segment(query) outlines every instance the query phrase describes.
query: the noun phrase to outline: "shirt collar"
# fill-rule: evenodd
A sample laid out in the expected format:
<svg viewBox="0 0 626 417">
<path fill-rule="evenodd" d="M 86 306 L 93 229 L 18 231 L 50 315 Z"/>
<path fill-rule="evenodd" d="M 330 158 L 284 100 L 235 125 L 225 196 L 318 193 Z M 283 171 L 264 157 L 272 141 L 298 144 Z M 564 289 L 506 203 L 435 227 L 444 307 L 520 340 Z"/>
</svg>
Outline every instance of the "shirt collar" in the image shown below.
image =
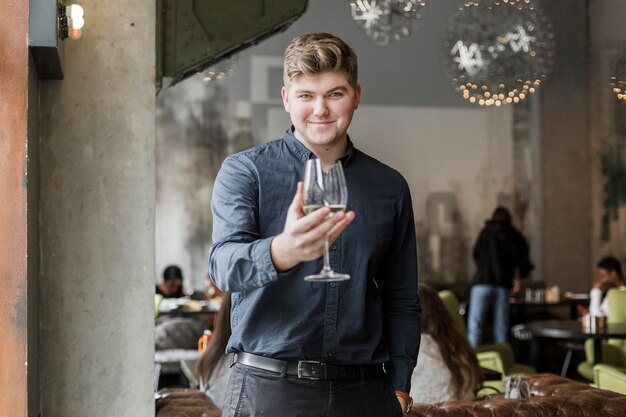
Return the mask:
<svg viewBox="0 0 626 417">
<path fill-rule="evenodd" d="M 299 158 L 302 162 L 306 162 L 308 159 L 312 159 L 316 157 L 314 153 L 304 146 L 293 134 L 295 128 L 293 125 L 286 130 L 284 137 L 285 142 L 290 151 Z M 353 158 L 356 151 L 349 136 L 348 137 L 347 150 L 339 159 L 342 163 L 343 167 L 349 164 Z"/>
</svg>

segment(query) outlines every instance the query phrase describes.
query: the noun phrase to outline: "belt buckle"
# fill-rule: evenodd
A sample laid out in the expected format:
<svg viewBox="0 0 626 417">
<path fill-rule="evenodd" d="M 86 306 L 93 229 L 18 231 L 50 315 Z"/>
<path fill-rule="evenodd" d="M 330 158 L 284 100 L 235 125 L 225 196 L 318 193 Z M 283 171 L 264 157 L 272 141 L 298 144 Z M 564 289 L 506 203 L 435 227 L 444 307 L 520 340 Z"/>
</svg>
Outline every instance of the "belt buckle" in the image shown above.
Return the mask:
<svg viewBox="0 0 626 417">
<path fill-rule="evenodd" d="M 325 365 L 323 363 L 316 361 L 304 360 L 298 362 L 297 375 L 299 379 L 306 379 L 315 381 L 319 381 L 323 379 L 324 378 L 319 377 L 315 377 L 303 376 L 302 373 L 302 364 L 323 365 Z"/>
</svg>

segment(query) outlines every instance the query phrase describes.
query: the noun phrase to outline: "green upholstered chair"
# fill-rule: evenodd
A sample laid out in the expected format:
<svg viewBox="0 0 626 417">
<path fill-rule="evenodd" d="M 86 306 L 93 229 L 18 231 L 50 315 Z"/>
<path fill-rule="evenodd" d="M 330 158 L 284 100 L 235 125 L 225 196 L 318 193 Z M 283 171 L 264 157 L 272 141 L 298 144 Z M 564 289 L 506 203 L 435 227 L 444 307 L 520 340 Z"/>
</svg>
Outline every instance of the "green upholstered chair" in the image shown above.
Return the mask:
<svg viewBox="0 0 626 417">
<path fill-rule="evenodd" d="M 626 395 L 626 368 L 621 368 L 603 364 L 598 364 L 593 367 L 594 382 L 596 387 Z"/>
<path fill-rule="evenodd" d="M 155 294 L 154 297 L 155 315 L 155 317 L 157 317 L 159 312 L 159 308 L 160 304 L 164 298 L 163 295 L 159 294 Z"/>
<path fill-rule="evenodd" d="M 626 341 L 622 339 L 610 339 L 602 344 L 602 359 L 601 363 L 618 367 L 626 367 Z M 610 289 L 607 294 L 609 310 L 608 323 L 622 322 L 626 322 L 626 290 Z M 593 362 L 594 354 L 593 341 L 589 339 L 585 341 L 585 354 L 586 360 L 580 363 L 577 369 L 579 374 L 589 380 L 594 380 Z"/>
<path fill-rule="evenodd" d="M 494 388 L 502 392 L 504 387 L 505 376 L 521 374 L 532 374 L 537 372 L 534 367 L 515 362 L 513 350 L 509 343 L 494 343 L 479 346 L 475 349 L 478 361 L 481 367 L 499 372 L 503 376 L 502 380 L 496 381 L 485 381 L 483 385 Z M 465 323 L 459 311 L 459 301 L 452 291 L 446 290 L 441 290 L 439 295 L 450 314 L 452 318 L 454 327 L 462 334 L 467 337 L 467 332 Z"/>
</svg>

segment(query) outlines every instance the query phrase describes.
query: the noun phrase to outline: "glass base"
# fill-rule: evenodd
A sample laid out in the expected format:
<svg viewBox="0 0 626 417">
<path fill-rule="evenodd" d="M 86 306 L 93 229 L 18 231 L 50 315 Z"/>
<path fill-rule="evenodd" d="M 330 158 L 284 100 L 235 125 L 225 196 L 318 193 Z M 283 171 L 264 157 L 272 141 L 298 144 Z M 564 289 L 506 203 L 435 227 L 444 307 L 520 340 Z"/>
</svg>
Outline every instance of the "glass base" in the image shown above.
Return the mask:
<svg viewBox="0 0 626 417">
<path fill-rule="evenodd" d="M 305 281 L 314 282 L 325 282 L 340 281 L 344 281 L 350 279 L 350 274 L 337 273 L 333 271 L 326 271 L 322 270 L 320 273 L 306 276 L 304 278 Z"/>
</svg>

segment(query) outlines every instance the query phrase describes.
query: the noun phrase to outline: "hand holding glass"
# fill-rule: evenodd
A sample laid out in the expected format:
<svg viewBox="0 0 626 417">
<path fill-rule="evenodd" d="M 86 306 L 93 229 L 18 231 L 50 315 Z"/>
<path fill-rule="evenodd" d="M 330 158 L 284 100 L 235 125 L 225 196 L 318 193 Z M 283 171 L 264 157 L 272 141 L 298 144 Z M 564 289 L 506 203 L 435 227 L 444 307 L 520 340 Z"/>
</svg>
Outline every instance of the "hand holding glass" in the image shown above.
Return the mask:
<svg viewBox="0 0 626 417">
<path fill-rule="evenodd" d="M 303 210 L 306 214 L 325 206 L 331 209 L 331 216 L 336 212 L 346 209 L 348 193 L 346 182 L 342 166 L 340 162 L 330 165 L 325 172 L 320 159 L 309 159 L 305 165 L 304 184 Z M 317 274 L 305 276 L 304 280 L 321 282 L 332 281 L 341 281 L 349 279 L 351 275 L 334 272 L 331 268 L 329 262 L 329 244 L 327 236 L 324 246 L 324 265 L 321 271 Z"/>
</svg>

